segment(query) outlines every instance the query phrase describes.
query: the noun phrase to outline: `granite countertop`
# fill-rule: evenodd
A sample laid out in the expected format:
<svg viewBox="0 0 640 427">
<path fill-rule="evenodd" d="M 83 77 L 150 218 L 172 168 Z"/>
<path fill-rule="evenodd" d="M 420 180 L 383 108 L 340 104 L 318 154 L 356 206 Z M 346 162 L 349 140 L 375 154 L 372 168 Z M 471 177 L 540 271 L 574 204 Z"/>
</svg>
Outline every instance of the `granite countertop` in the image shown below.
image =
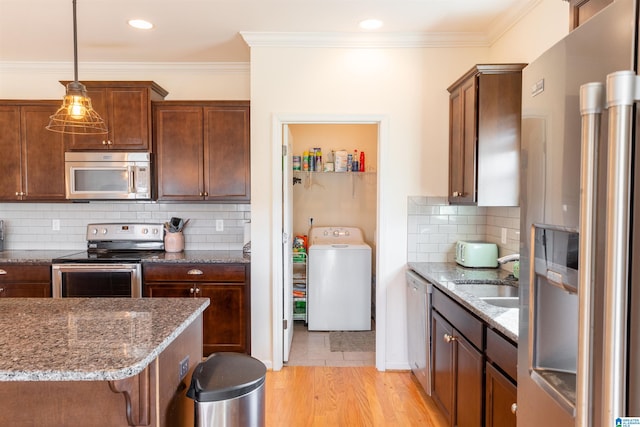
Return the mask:
<svg viewBox="0 0 640 427">
<path fill-rule="evenodd" d="M 188 262 L 201 263 L 251 263 L 251 258 L 250 254 L 246 254 L 241 250 L 189 250 L 176 253 L 163 252 L 142 260 L 145 262 L 190 263 Z M 54 259 L 86 251 L 80 250 L 6 250 L 0 252 L 0 263 L 29 263 L 34 264 L 51 263 Z"/>
<path fill-rule="evenodd" d="M 103 381 L 123 379 L 136 375 L 144 369 L 210 305 L 207 298 L 142 298 L 138 299 L 118 298 L 7 298 L 0 300 L 0 346 L 2 353 L 0 360 L 0 381 Z"/>
<path fill-rule="evenodd" d="M 411 262 L 409 267 L 477 316 L 483 320 L 491 327 L 517 343 L 518 339 L 519 309 L 498 307 L 487 303 L 475 296 L 455 287 L 460 284 L 489 283 L 506 283 L 516 287 L 518 283 L 511 274 L 505 270 L 484 268 L 480 269 L 463 267 L 453 263 L 441 263 Z"/>
<path fill-rule="evenodd" d="M 143 262 L 184 263 L 250 263 L 251 259 L 250 254 L 244 254 L 242 250 L 231 250 L 227 251 L 219 250 L 184 250 L 186 251 L 174 253 L 166 252 L 143 259 Z"/>
</svg>

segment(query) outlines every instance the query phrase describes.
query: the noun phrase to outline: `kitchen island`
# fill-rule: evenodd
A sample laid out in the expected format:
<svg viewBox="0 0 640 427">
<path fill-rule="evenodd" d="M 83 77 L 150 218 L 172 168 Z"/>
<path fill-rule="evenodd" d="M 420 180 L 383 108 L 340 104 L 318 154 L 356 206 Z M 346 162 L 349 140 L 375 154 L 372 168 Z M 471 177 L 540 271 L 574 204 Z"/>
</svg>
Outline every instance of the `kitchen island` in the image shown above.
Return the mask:
<svg viewBox="0 0 640 427">
<path fill-rule="evenodd" d="M 80 425 L 113 426 L 193 426 L 193 401 L 185 396 L 190 374 L 202 357 L 202 313 L 209 304 L 209 299 L 179 298 L 130 299 L 126 298 L 68 298 L 64 299 L 12 298 L 0 300 L 0 320 L 3 326 L 0 330 L 0 399 L 2 406 L 0 425 L 23 426 L 76 426 Z"/>
</svg>

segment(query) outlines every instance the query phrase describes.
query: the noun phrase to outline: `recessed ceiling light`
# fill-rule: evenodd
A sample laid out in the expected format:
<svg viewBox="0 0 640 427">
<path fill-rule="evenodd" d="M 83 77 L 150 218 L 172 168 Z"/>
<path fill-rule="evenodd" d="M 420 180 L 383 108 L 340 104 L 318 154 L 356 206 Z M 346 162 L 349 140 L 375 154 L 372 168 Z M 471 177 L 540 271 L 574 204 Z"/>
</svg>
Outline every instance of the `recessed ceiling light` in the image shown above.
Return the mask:
<svg viewBox="0 0 640 427">
<path fill-rule="evenodd" d="M 133 19 L 128 21 L 128 24 L 132 27 L 139 29 L 142 29 L 146 30 L 151 29 L 153 28 L 153 24 L 148 21 L 140 19 Z"/>
<path fill-rule="evenodd" d="M 380 28 L 383 26 L 383 22 L 381 20 L 375 19 L 367 19 L 360 22 L 359 25 L 360 28 L 366 30 L 375 30 Z"/>
</svg>

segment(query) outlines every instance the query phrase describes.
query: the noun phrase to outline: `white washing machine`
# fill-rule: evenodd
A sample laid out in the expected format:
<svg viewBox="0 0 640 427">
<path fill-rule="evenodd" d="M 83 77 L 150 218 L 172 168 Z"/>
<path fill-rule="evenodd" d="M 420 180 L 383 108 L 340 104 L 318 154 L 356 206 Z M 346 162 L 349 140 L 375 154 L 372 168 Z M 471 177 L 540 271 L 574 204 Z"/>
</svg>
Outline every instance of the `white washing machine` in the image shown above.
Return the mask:
<svg viewBox="0 0 640 427">
<path fill-rule="evenodd" d="M 336 331 L 371 330 L 371 247 L 364 242 L 362 231 L 356 227 L 312 227 L 309 232 L 307 305 L 309 330 Z"/>
</svg>

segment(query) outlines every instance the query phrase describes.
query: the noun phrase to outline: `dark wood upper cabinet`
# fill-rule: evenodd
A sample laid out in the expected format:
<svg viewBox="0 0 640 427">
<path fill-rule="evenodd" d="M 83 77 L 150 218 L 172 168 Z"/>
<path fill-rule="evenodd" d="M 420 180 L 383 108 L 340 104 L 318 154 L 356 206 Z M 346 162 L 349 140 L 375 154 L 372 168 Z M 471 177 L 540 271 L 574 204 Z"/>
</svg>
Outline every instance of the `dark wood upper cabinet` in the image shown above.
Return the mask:
<svg viewBox="0 0 640 427">
<path fill-rule="evenodd" d="M 570 8 L 570 30 L 573 30 L 583 24 L 598 12 L 611 3 L 614 0 L 569 0 Z"/>
<path fill-rule="evenodd" d="M 449 203 L 454 204 L 463 204 L 485 206 L 519 206 L 519 166 L 522 77 L 521 72 L 526 64 L 484 64 L 475 66 L 452 84 L 448 89 L 450 96 L 449 111 L 450 115 L 449 142 Z"/>
<path fill-rule="evenodd" d="M 62 134 L 45 130 L 51 116 L 60 105 L 60 101 L 7 101 L 0 101 L 0 149 L 2 153 L 0 157 L 0 201 L 65 201 L 64 170 L 64 142 Z"/>
<path fill-rule="evenodd" d="M 172 201 L 250 202 L 250 170 L 249 101 L 167 101 L 154 103 L 154 136 L 158 190 L 158 200 Z"/>
<path fill-rule="evenodd" d="M 152 124 L 151 115 L 151 101 L 162 101 L 168 92 L 155 83 L 148 81 L 84 81 L 83 83 L 86 87 L 94 109 L 105 121 L 109 134 L 99 135 L 70 135 L 66 137 L 67 150 L 74 151 L 106 150 L 129 151 L 151 151 Z"/>
</svg>

